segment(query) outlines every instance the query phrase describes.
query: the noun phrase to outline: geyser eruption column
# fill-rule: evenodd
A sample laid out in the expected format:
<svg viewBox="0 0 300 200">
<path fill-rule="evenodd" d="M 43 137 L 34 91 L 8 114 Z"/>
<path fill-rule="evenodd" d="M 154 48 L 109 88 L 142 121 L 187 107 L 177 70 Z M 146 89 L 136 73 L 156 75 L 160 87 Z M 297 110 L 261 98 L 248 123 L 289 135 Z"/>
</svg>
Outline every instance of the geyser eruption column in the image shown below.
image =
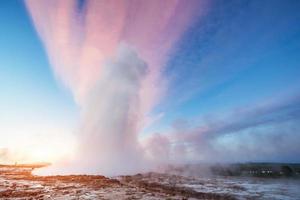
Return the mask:
<svg viewBox="0 0 300 200">
<path fill-rule="evenodd" d="M 159 0 L 139 1 L 131 0 L 117 1 L 111 0 L 107 1 L 97 0 L 84 1 L 84 5 L 78 5 L 79 1 L 71 0 L 59 1 L 27 0 L 26 5 L 35 27 L 44 45 L 55 74 L 71 91 L 76 102 L 82 111 L 82 124 L 78 138 L 79 144 L 79 151 L 71 167 L 58 167 L 56 171 L 52 168 L 54 173 L 101 173 L 108 174 L 132 172 L 139 167 L 138 163 L 143 163 L 144 154 L 138 141 L 138 134 L 147 120 L 146 115 L 158 101 L 163 90 L 165 81 L 161 76 L 161 68 L 167 60 L 167 56 L 180 36 L 192 22 L 201 12 L 203 1 L 193 0 L 188 1 L 172 0 L 165 1 Z"/>
<path fill-rule="evenodd" d="M 109 174 L 112 167 L 119 173 L 132 172 L 138 169 L 139 165 L 142 161 L 142 155 L 137 140 L 137 136 L 139 116 L 139 92 L 142 78 L 146 75 L 146 63 L 140 59 L 133 49 L 125 45 L 120 45 L 115 59 L 110 60 L 105 63 L 100 80 L 92 91 L 88 99 L 87 106 L 84 111 L 84 126 L 82 131 L 85 133 L 81 139 L 83 145 L 81 151 L 84 154 L 81 156 L 89 156 L 85 160 L 89 163 L 85 168 L 91 173 L 102 173 Z"/>
</svg>

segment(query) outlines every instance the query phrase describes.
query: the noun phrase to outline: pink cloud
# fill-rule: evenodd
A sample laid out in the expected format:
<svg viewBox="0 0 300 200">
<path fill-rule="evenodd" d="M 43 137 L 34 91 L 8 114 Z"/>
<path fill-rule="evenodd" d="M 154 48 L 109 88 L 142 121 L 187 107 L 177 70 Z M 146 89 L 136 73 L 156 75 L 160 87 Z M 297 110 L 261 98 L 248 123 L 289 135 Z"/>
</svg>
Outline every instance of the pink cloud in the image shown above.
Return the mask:
<svg viewBox="0 0 300 200">
<path fill-rule="evenodd" d="M 78 9 L 77 1 L 68 0 L 64 1 L 49 1 L 27 0 L 26 5 L 31 16 L 35 27 L 46 49 L 51 64 L 57 77 L 71 90 L 77 103 L 81 106 L 83 113 L 83 136 L 81 140 L 86 141 L 83 148 L 93 146 L 100 149 L 87 149 L 88 154 L 101 152 L 100 160 L 105 158 L 110 159 L 113 152 L 116 158 L 112 163 L 117 166 L 116 162 L 123 159 L 124 155 L 140 155 L 138 140 L 138 134 L 142 126 L 150 120 L 145 119 L 145 114 L 150 111 L 159 99 L 164 89 L 165 82 L 160 73 L 174 46 L 184 32 L 204 11 L 205 6 L 202 1 L 192 0 L 188 1 L 178 0 L 170 0 L 166 1 L 156 0 L 143 1 L 133 0 L 119 1 L 115 0 L 105 1 L 87 1 L 82 8 Z M 147 71 L 144 75 L 136 75 L 139 70 L 144 67 L 141 63 L 145 63 Z M 111 149 L 109 142 L 115 146 Z M 103 168 L 111 169 L 111 166 Z M 109 69 L 114 65 L 114 69 Z"/>
<path fill-rule="evenodd" d="M 153 101 L 157 92 L 153 85 L 159 78 L 159 71 L 167 59 L 167 55 L 171 52 L 172 47 L 197 16 L 204 12 L 198 8 L 205 8 L 198 5 L 205 3 L 197 1 L 189 1 L 189 2 L 177 0 L 163 1 L 158 0 L 148 1 L 137 1 L 133 0 L 123 1 L 87 1 L 83 9 L 78 13 L 76 2 L 72 0 L 62 1 L 47 1 L 27 0 L 26 4 L 38 33 L 39 34 L 48 54 L 51 63 L 57 76 L 63 81 L 65 85 L 71 89 L 76 99 L 80 102 L 89 90 L 99 78 L 103 61 L 108 58 L 113 57 L 120 42 L 124 42 L 135 48 L 139 54 L 149 64 L 150 72 L 143 86 L 142 95 L 151 102 Z"/>
</svg>

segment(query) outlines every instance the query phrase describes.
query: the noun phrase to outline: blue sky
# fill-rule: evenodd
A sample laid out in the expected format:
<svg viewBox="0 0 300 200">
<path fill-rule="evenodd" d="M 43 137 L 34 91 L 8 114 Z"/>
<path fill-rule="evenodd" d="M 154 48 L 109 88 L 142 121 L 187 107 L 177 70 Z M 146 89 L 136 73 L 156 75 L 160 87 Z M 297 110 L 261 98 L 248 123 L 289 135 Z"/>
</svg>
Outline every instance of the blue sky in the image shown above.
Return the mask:
<svg viewBox="0 0 300 200">
<path fill-rule="evenodd" d="M 0 130 L 1 134 L 0 147 L 5 148 L 11 143 L 19 139 L 28 142 L 32 140 L 32 136 L 47 135 L 49 130 L 72 132 L 75 126 L 78 111 L 71 95 L 59 82 L 57 82 L 50 68 L 45 52 L 27 13 L 25 6 L 22 1 L 2 1 L 0 4 L 0 42 L 1 46 L 0 51 L 0 78 L 1 82 L 0 87 L 1 92 L 0 99 Z"/>
<path fill-rule="evenodd" d="M 300 82 L 299 78 L 300 72 L 299 64 L 300 36 L 300 28 L 299 24 L 300 16 L 298 12 L 299 3 L 295 1 L 289 1 L 285 3 L 278 1 L 274 1 L 270 4 L 265 1 L 215 1 L 204 19 L 202 18 L 189 30 L 185 34 L 178 45 L 177 50 L 169 61 L 164 75 L 171 78 L 169 89 L 169 94 L 165 101 L 158 107 L 158 111 L 167 109 L 165 117 L 167 122 L 179 118 L 188 118 L 213 113 L 225 112 L 240 107 L 250 105 L 269 98 L 280 98 L 285 96 L 298 94 Z"/>
<path fill-rule="evenodd" d="M 1 76 L 1 89 L 2 93 L 1 100 L 1 117 L 10 116 L 10 112 L 12 115 L 21 119 L 34 117 L 36 121 L 36 113 L 40 113 L 39 120 L 49 117 L 50 119 L 57 118 L 57 122 L 63 119 L 73 118 L 72 115 L 76 114 L 76 107 L 71 96 L 68 91 L 63 88 L 56 80 L 50 68 L 45 51 L 31 23 L 25 7 L 21 1 L 3 1 L 1 4 L 1 32 L 0 39 L 2 48 L 0 49 L 1 69 L 0 78 Z"/>
<path fill-rule="evenodd" d="M 263 132 L 277 139 L 278 133 L 274 129 L 285 130 L 287 135 L 286 146 L 294 139 L 300 139 L 299 125 L 300 65 L 300 1 L 211 1 L 205 15 L 196 20 L 183 34 L 174 47 L 162 72 L 162 76 L 167 80 L 168 84 L 166 92 L 158 104 L 153 108 L 151 115 L 163 114 L 161 118 L 143 130 L 143 135 L 148 135 L 173 131 L 175 123 L 188 124 L 188 132 L 208 124 L 213 124 L 221 121 L 225 124 L 219 128 L 227 131 L 216 130 L 220 134 L 213 139 L 214 144 L 208 148 L 220 148 L 229 142 L 238 146 L 245 140 L 255 143 Z M 80 108 L 75 102 L 71 93 L 55 76 L 49 63 L 46 50 L 38 36 L 23 2 L 15 0 L 0 2 L 0 111 L 0 141 L 0 147 L 5 147 L 8 141 L 25 135 L 47 134 L 49 128 L 75 135 L 80 115 Z M 293 148 L 278 156 L 272 156 L 272 161 L 300 161 L 296 156 L 299 152 Z M 258 122 L 253 119 L 259 117 L 246 109 L 251 108 L 258 113 L 262 107 L 268 107 L 267 111 L 262 112 L 262 120 Z M 253 157 L 253 160 L 263 160 L 265 157 Z M 236 115 L 242 115 L 243 120 L 238 120 Z M 254 121 L 252 123 L 245 125 L 245 121 Z M 231 126 L 239 126 L 237 130 Z M 290 106 L 287 111 L 285 105 Z M 252 131 L 257 132 L 251 136 Z"/>
</svg>

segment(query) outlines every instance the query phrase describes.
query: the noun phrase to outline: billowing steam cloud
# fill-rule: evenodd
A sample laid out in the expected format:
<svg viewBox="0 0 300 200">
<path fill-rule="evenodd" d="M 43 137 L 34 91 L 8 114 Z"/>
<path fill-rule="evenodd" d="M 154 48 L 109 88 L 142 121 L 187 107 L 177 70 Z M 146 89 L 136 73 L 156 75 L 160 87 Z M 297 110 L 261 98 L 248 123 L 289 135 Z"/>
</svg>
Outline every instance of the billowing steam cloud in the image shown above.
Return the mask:
<svg viewBox="0 0 300 200">
<path fill-rule="evenodd" d="M 287 162 L 299 162 L 298 156 L 300 151 L 298 142 L 300 138 L 299 132 L 300 110 L 300 100 L 299 95 L 294 95 L 288 98 L 278 99 L 246 108 L 244 107 L 239 109 L 222 117 L 218 116 L 210 116 L 202 125 L 191 128 L 185 120 L 175 120 L 173 129 L 169 132 L 153 135 L 149 137 L 145 145 L 157 148 L 146 148 L 148 154 L 153 157 L 163 156 L 164 160 L 172 163 L 201 162 L 247 162 L 252 161 Z"/>
<path fill-rule="evenodd" d="M 175 0 L 165 1 L 156 0 L 146 1 L 133 0 L 121 1 L 86 1 L 82 2 L 73 0 L 61 1 L 50 1 L 28 0 L 26 5 L 31 16 L 35 27 L 44 45 L 56 75 L 72 92 L 76 101 L 82 110 L 82 126 L 79 137 L 80 146 L 78 151 L 75 171 L 80 172 L 113 174 L 130 172 L 139 167 L 139 163 L 144 163 L 144 153 L 138 141 L 138 134 L 145 122 L 145 114 L 150 111 L 158 100 L 161 92 L 164 83 L 160 76 L 161 67 L 163 66 L 172 47 L 186 29 L 201 12 L 201 6 L 199 1 L 179 1 Z M 74 173 L 74 170 L 67 170 L 66 173 Z"/>
<path fill-rule="evenodd" d="M 117 53 L 116 58 L 104 64 L 101 78 L 92 91 L 88 99 L 87 105 L 84 111 L 84 125 L 82 129 L 83 135 L 81 135 L 81 151 L 83 157 L 87 156 L 88 166 L 84 167 L 90 172 L 97 173 L 110 173 L 112 165 L 118 173 L 136 170 L 142 161 L 142 154 L 138 144 L 137 137 L 140 114 L 139 108 L 140 100 L 138 92 L 143 78 L 145 77 L 147 70 L 147 66 L 145 62 L 141 60 L 135 52 L 127 46 L 121 45 Z M 128 163 L 124 165 L 119 163 Z"/>
</svg>

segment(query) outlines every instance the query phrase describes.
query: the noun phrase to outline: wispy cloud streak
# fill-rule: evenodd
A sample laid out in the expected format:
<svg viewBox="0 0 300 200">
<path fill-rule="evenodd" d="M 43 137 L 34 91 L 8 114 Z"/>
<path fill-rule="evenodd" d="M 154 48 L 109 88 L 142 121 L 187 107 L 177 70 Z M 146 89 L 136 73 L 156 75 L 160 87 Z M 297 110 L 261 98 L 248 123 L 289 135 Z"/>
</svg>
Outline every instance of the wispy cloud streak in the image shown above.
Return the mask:
<svg viewBox="0 0 300 200">
<path fill-rule="evenodd" d="M 149 147 L 153 145 L 153 141 L 158 144 L 162 141 L 168 154 L 164 158 L 170 162 L 207 161 L 219 162 L 226 161 L 236 162 L 245 161 L 283 161 L 300 162 L 297 155 L 300 154 L 297 142 L 300 137 L 299 133 L 300 112 L 300 100 L 299 95 L 284 99 L 270 101 L 246 108 L 240 108 L 228 114 L 223 118 L 210 116 L 203 125 L 195 127 L 189 127 L 179 128 L 175 125 L 173 130 L 167 133 L 154 135 L 145 140 L 146 147 L 148 145 L 148 151 L 151 157 L 159 156 L 156 150 Z"/>
</svg>

